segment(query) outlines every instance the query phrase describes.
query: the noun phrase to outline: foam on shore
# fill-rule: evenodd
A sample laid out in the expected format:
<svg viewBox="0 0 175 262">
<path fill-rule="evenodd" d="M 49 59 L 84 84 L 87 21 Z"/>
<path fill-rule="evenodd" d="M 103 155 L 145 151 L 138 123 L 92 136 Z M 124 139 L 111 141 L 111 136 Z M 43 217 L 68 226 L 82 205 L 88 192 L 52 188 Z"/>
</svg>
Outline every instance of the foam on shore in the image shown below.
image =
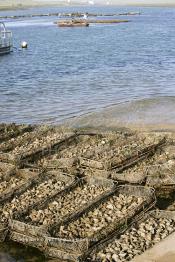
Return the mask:
<svg viewBox="0 0 175 262">
<path fill-rule="evenodd" d="M 67 122 L 68 125 L 72 127 L 100 127 L 100 126 L 113 128 L 118 127 L 122 127 L 143 130 L 166 131 L 175 131 L 175 97 L 161 97 L 157 98 L 138 100 L 130 102 L 122 103 L 102 110 L 94 113 L 89 114 L 79 117 L 77 117 Z"/>
</svg>

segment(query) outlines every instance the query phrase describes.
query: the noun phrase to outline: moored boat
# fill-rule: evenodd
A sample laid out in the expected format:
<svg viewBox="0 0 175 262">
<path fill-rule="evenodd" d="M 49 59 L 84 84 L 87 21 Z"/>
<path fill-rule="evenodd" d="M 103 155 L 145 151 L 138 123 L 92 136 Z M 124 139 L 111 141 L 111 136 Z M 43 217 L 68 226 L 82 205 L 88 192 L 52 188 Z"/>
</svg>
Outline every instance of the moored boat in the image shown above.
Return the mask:
<svg viewBox="0 0 175 262">
<path fill-rule="evenodd" d="M 11 52 L 13 47 L 12 38 L 12 32 L 7 30 L 4 23 L 2 22 L 0 22 L 0 55 L 7 54 Z"/>
<path fill-rule="evenodd" d="M 88 27 L 89 25 L 90 24 L 86 21 L 82 20 L 63 20 L 65 21 L 60 21 L 57 23 L 59 27 Z"/>
</svg>

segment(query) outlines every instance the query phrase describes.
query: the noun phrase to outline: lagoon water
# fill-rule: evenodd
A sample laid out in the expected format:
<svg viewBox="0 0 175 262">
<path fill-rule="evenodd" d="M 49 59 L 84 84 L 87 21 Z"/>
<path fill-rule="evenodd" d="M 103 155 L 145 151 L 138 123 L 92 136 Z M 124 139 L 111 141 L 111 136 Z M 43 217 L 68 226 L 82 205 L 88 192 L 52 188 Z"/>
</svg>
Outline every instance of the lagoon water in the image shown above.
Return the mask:
<svg viewBox="0 0 175 262">
<path fill-rule="evenodd" d="M 87 7 L 63 8 L 44 8 L 14 11 L 8 11 L 0 12 L 0 16 L 7 15 L 35 13 L 87 11 L 93 13 L 116 13 L 132 11 L 140 11 L 143 15 L 127 17 L 118 17 L 130 19 L 131 23 L 126 23 L 114 25 L 92 25 L 88 28 L 59 28 L 53 24 L 57 17 L 18 19 L 10 19 L 4 20 L 8 29 L 12 30 L 14 37 L 14 52 L 9 55 L 0 57 L 0 122 L 35 123 L 62 123 L 66 120 L 72 119 L 70 124 L 75 125 L 97 124 L 102 125 L 107 120 L 107 125 L 120 122 L 132 123 L 136 118 L 149 124 L 164 122 L 167 126 L 175 123 L 175 21 L 175 9 L 167 8 Z M 8 261 L 45 261 L 41 255 L 30 250 L 24 251 L 24 247 L 4 244 L 0 246 L 0 250 Z M 20 50 L 20 43 L 23 39 L 28 42 L 28 49 Z"/>
<path fill-rule="evenodd" d="M 23 19 L 11 19 L 5 20 L 7 27 L 13 31 L 14 39 L 14 50 L 12 54 L 0 57 L 0 122 L 37 123 L 59 123 L 65 120 L 79 116 L 123 103 L 144 100 L 150 103 L 150 99 L 154 99 L 156 109 L 156 100 L 161 98 L 165 106 L 175 107 L 173 98 L 175 94 L 175 26 L 174 22 L 175 16 L 175 8 L 93 7 L 66 7 L 56 8 L 44 8 L 14 11 L 8 11 L 0 12 L 0 15 L 15 14 L 84 11 L 95 13 L 118 13 L 130 11 L 139 11 L 143 14 L 139 16 L 119 17 L 119 19 L 126 18 L 132 22 L 114 25 L 92 25 L 88 28 L 59 28 L 52 23 L 59 18 L 54 17 Z M 20 42 L 23 40 L 27 41 L 29 46 L 27 50 L 20 50 Z M 144 102 L 144 110 L 148 105 Z"/>
</svg>

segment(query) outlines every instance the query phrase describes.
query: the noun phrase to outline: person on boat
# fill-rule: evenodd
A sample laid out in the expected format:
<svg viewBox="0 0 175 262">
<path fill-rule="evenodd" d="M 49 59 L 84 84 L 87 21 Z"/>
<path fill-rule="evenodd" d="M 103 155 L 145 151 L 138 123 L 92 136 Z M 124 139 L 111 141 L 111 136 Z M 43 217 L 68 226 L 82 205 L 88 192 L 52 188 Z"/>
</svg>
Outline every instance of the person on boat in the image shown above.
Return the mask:
<svg viewBox="0 0 175 262">
<path fill-rule="evenodd" d="M 88 13 L 85 13 L 83 17 L 84 20 L 87 20 L 88 16 Z"/>
</svg>

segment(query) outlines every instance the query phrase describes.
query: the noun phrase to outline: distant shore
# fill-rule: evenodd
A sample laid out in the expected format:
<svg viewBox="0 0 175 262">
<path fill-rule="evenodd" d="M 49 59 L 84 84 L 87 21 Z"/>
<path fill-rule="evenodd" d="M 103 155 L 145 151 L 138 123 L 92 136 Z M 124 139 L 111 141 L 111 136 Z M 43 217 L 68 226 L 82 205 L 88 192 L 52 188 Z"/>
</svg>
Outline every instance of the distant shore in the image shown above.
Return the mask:
<svg viewBox="0 0 175 262">
<path fill-rule="evenodd" d="M 34 8 L 45 7 L 60 6 L 60 7 L 64 5 L 58 4 L 60 5 L 55 4 L 43 3 L 39 4 L 35 4 L 25 3 L 26 4 L 18 5 L 20 4 L 15 5 L 11 4 L 13 5 L 8 4 L 10 5 L 6 5 L 0 4 L 0 11 L 16 10 L 21 10 L 25 9 Z"/>
<path fill-rule="evenodd" d="M 75 3 L 73 5 L 64 3 L 58 3 L 60 4 L 53 2 L 48 2 L 50 1 L 43 3 L 38 2 L 36 3 L 32 3 L 29 1 L 24 2 L 26 3 L 20 4 L 14 4 L 8 3 L 4 4 L 0 3 L 0 11 L 16 10 L 32 8 L 47 7 L 64 7 L 81 6 L 85 6 L 90 7 L 90 5 L 86 5 Z M 168 4 L 164 3 L 166 4 L 135 4 L 119 5 L 115 5 L 115 4 L 109 6 L 113 7 L 111 6 L 127 7 L 125 6 L 132 7 L 162 7 L 171 8 L 175 8 L 175 3 L 173 4 Z"/>
</svg>

